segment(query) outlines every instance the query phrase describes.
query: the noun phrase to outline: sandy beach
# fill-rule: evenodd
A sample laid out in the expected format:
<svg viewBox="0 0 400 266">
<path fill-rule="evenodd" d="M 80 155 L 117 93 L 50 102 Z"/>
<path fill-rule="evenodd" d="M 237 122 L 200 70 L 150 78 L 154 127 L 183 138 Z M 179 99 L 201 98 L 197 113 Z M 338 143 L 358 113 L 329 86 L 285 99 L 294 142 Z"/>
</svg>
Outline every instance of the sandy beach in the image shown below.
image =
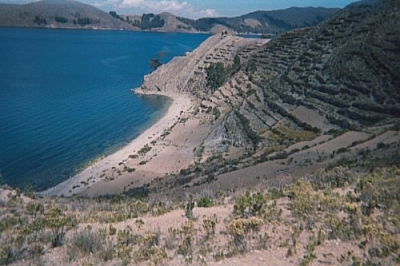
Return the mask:
<svg viewBox="0 0 400 266">
<path fill-rule="evenodd" d="M 135 176 L 144 177 L 152 176 L 150 171 L 146 176 L 140 169 L 130 170 L 139 158 L 141 162 L 150 159 L 147 155 L 138 156 L 137 153 L 147 145 L 152 147 L 151 142 L 160 138 L 163 133 L 171 128 L 186 112 L 192 108 L 192 102 L 190 98 L 181 94 L 160 92 L 156 93 L 152 92 L 151 94 L 155 94 L 167 96 L 173 100 L 164 116 L 127 145 L 116 152 L 94 163 L 75 176 L 41 193 L 44 195 L 59 195 L 70 196 L 74 194 L 82 194 L 94 186 L 98 186 L 98 189 L 94 189 L 100 193 L 98 194 L 116 193 L 124 190 L 120 186 L 122 182 L 117 182 L 117 179 L 125 179 L 134 180 Z M 145 94 L 138 88 L 138 94 Z M 108 181 L 114 181 L 112 187 Z M 107 183 L 100 185 L 101 182 Z M 150 154 L 154 155 L 154 151 Z"/>
</svg>

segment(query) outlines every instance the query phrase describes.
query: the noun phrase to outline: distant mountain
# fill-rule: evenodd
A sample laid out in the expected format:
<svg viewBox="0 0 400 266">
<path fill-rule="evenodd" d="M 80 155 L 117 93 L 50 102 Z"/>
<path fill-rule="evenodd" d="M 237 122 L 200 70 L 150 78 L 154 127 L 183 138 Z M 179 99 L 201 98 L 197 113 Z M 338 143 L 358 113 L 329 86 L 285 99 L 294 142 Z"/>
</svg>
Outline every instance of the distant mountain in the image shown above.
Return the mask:
<svg viewBox="0 0 400 266">
<path fill-rule="evenodd" d="M 100 10 L 90 5 L 85 4 L 72 0 L 44 0 L 23 5 L 11 4 L 0 4 L 0 26 L 13 27 L 32 27 L 65 28 L 106 29 L 140 30 L 149 31 L 172 32 L 213 32 L 228 29 L 240 33 L 276 33 L 285 31 L 299 27 L 311 26 L 315 25 L 324 20 L 340 9 L 322 8 L 298 8 L 294 7 L 283 10 L 253 12 L 239 17 L 229 18 L 203 18 L 196 20 L 181 17 L 177 17 L 169 13 L 153 14 L 151 13 L 139 15 L 120 15 L 113 11 L 108 13 Z"/>
<path fill-rule="evenodd" d="M 294 7 L 283 10 L 265 11 L 258 11 L 237 17 L 231 18 L 203 18 L 196 20 L 178 17 L 177 19 L 199 31 L 210 32 L 215 26 L 223 26 L 239 33 L 278 33 L 300 27 L 307 27 L 316 25 L 341 9 L 333 8 L 311 7 L 303 8 Z"/>
<path fill-rule="evenodd" d="M 23 5 L 11 4 L 0 4 L 0 26 L 15 27 L 36 27 L 59 28 L 73 28 L 96 29 L 114 29 L 137 30 L 138 28 L 117 18 L 106 12 L 100 10 L 90 5 L 71 0 L 44 0 Z"/>
</svg>

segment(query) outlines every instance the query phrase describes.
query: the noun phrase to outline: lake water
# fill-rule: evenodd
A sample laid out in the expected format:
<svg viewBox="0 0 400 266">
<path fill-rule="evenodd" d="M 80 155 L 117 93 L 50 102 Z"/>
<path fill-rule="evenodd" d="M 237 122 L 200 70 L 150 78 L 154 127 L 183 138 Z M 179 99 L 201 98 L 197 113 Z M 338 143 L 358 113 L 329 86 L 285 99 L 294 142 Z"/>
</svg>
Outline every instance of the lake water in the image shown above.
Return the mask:
<svg viewBox="0 0 400 266">
<path fill-rule="evenodd" d="M 132 93 L 130 89 L 140 86 L 144 76 L 151 71 L 149 64 L 150 58 L 155 58 L 160 51 L 166 51 L 166 56 L 160 60 L 165 64 L 173 57 L 192 50 L 208 37 L 207 35 L 150 33 L 119 31 L 102 31 L 0 28 L 0 170 L 2 182 L 19 188 L 32 187 L 36 190 L 43 190 L 65 180 L 94 160 L 102 156 L 110 154 L 129 142 L 163 115 L 169 104 L 167 98 L 158 96 L 137 96 Z"/>
</svg>

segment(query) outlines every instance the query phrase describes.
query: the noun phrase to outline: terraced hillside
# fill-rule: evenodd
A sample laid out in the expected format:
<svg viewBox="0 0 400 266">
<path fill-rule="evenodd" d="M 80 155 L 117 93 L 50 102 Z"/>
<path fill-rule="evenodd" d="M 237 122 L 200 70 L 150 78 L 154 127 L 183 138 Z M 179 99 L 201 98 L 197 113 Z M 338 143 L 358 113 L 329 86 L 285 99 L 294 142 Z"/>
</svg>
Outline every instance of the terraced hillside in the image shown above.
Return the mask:
<svg viewBox="0 0 400 266">
<path fill-rule="evenodd" d="M 167 91 L 173 88 L 181 92 L 188 92 L 197 99 L 199 108 L 193 113 L 192 118 L 203 114 L 203 119 L 212 125 L 210 132 L 204 139 L 202 145 L 196 148 L 197 162 L 180 173 L 153 184 L 157 192 L 163 187 L 173 187 L 179 184 L 186 189 L 200 190 L 213 181 L 218 188 L 228 188 L 233 184 L 256 184 L 261 178 L 272 182 L 284 174 L 300 175 L 322 167 L 331 167 L 340 163 L 372 168 L 382 162 L 398 164 L 399 131 L 400 105 L 400 22 L 399 4 L 395 1 L 363 1 L 352 5 L 316 27 L 299 29 L 281 35 L 267 43 L 246 41 L 237 37 L 221 35 L 220 45 L 209 51 L 202 57 L 194 57 L 197 69 L 188 72 L 178 86 L 168 86 L 168 81 L 162 89 Z M 215 89 L 207 87 L 207 68 L 218 63 L 224 64 L 228 79 L 223 85 Z M 235 57 L 239 57 L 240 67 L 234 70 Z M 144 82 L 150 87 L 155 85 Z"/>
</svg>

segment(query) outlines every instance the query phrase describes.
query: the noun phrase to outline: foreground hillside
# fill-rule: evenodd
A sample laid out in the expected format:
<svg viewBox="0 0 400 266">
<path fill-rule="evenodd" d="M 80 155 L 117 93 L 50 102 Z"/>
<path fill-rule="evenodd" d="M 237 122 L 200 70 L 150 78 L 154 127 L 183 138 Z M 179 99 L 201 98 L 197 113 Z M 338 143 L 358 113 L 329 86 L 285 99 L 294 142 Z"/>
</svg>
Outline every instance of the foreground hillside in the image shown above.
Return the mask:
<svg viewBox="0 0 400 266">
<path fill-rule="evenodd" d="M 400 170 L 396 167 L 380 169 L 371 173 L 357 173 L 342 167 L 337 167 L 329 171 L 322 170 L 305 178 L 294 180 L 293 184 L 279 187 L 266 187 L 262 180 L 257 187 L 226 192 L 214 190 L 205 190 L 197 194 L 188 194 L 185 200 L 177 202 L 164 198 L 150 201 L 134 199 L 128 196 L 118 196 L 102 198 L 42 198 L 30 197 L 4 187 L 0 189 L 0 265 L 201 265 L 398 265 L 400 261 Z"/>
</svg>

